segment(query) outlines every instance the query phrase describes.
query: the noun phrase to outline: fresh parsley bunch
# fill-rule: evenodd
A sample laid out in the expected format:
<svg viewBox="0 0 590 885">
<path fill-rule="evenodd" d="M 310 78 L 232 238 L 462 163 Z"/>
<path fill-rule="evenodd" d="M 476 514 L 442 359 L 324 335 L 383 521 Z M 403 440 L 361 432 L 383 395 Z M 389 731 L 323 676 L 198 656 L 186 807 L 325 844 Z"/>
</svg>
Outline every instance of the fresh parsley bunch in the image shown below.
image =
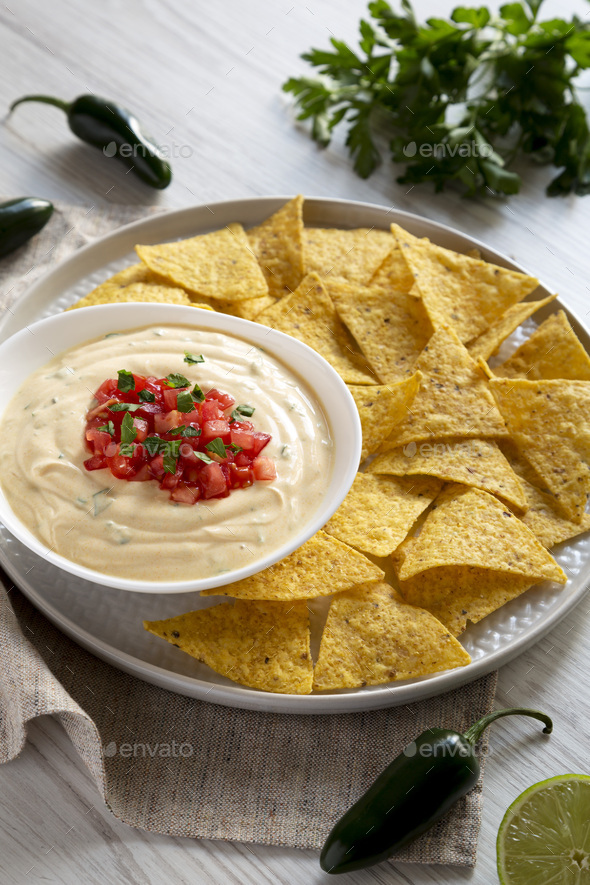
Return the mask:
<svg viewBox="0 0 590 885">
<path fill-rule="evenodd" d="M 357 173 L 366 179 L 382 159 L 376 142 L 387 136 L 393 161 L 406 164 L 405 172 L 397 181 L 406 185 L 432 181 L 437 192 L 456 180 L 467 194 L 516 194 L 522 178 L 508 167 L 519 157 L 560 169 L 547 188 L 548 196 L 590 193 L 590 132 L 586 112 L 576 95 L 575 82 L 581 70 L 590 66 L 590 24 L 576 18 L 539 21 L 540 0 L 507 3 L 494 15 L 485 7 L 456 7 L 450 19 L 432 18 L 419 25 L 408 0 L 401 0 L 401 12 L 397 12 L 384 0 L 369 3 L 370 20 L 361 20 L 358 52 L 334 37 L 331 50 L 314 49 L 301 56 L 319 71 L 316 77 L 290 78 L 282 88 L 294 94 L 299 110 L 298 120 L 312 119 L 312 137 L 323 146 L 329 145 L 334 128 L 343 121 L 348 128 L 346 143 Z"/>
</svg>

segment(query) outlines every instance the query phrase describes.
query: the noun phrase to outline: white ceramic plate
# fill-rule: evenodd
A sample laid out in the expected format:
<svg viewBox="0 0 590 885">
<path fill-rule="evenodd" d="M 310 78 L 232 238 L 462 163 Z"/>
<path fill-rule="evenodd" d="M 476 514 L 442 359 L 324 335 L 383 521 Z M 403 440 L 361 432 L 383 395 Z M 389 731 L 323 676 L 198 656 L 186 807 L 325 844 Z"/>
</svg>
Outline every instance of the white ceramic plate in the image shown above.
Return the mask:
<svg viewBox="0 0 590 885">
<path fill-rule="evenodd" d="M 555 549 L 556 558 L 569 577 L 564 590 L 550 584 L 537 586 L 467 630 L 461 639 L 473 659 L 467 667 L 400 683 L 304 696 L 281 695 L 259 692 L 235 684 L 141 629 L 141 620 L 161 618 L 220 601 L 214 597 L 201 600 L 198 594 L 166 595 L 132 593 L 89 583 L 63 572 L 29 551 L 0 525 L 0 563 L 34 604 L 68 635 L 102 659 L 145 680 L 174 691 L 224 705 L 268 711 L 299 713 L 334 713 L 378 708 L 411 702 L 453 689 L 502 665 L 546 634 L 583 597 L 590 579 L 590 537 L 582 536 Z M 137 243 L 155 243 L 206 232 L 237 220 L 248 226 L 261 222 L 287 201 L 288 197 L 270 197 L 220 203 L 173 212 L 129 225 L 84 248 L 35 284 L 16 304 L 0 325 L 0 340 L 33 321 L 63 309 L 109 275 L 134 261 L 133 246 Z M 417 236 L 427 236 L 437 243 L 463 252 L 477 246 L 487 260 L 519 270 L 517 265 L 482 244 L 451 229 L 419 217 L 373 205 L 336 200 L 310 199 L 305 204 L 305 222 L 311 226 L 372 227 L 387 228 L 394 220 Z M 502 359 L 547 315 L 562 306 L 558 301 L 541 311 L 503 345 Z M 590 335 L 569 310 L 568 315 L 585 348 L 590 349 Z M 325 602 L 313 617 L 316 637 L 325 611 Z M 534 294 L 535 300 L 550 293 L 542 286 Z"/>
</svg>

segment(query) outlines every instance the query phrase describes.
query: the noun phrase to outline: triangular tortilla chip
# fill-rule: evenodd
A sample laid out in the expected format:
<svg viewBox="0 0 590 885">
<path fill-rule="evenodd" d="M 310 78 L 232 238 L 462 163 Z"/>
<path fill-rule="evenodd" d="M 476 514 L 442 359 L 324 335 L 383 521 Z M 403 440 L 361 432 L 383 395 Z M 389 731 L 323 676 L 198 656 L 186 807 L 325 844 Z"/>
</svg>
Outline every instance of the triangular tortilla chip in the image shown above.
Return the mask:
<svg viewBox="0 0 590 885">
<path fill-rule="evenodd" d="M 487 360 L 496 352 L 504 340 L 510 335 L 527 319 L 540 308 L 548 304 L 556 298 L 556 294 L 541 300 L 516 304 L 507 309 L 501 317 L 482 334 L 467 345 L 467 349 L 474 360 L 480 358 Z"/>
<path fill-rule="evenodd" d="M 251 321 L 255 321 L 259 314 L 276 303 L 278 299 L 270 295 L 263 295 L 262 297 L 245 299 L 241 301 L 230 301 L 220 300 L 216 302 L 216 309 L 221 312 Z"/>
<path fill-rule="evenodd" d="M 506 506 L 483 490 L 455 485 L 447 488 L 439 496 L 435 505 L 428 515 L 419 534 L 405 550 L 405 557 L 399 569 L 398 576 L 401 582 L 427 570 L 443 566 L 471 566 L 495 571 L 522 575 L 535 583 L 542 580 L 551 580 L 565 584 L 566 575 L 529 529 Z"/>
<path fill-rule="evenodd" d="M 359 354 L 358 347 L 340 319 L 323 281 L 314 273 L 306 276 L 293 294 L 284 297 L 274 305 L 257 316 L 257 322 L 283 332 L 302 341 L 315 350 L 328 361 L 347 383 L 372 384 L 377 380 L 373 372 L 366 364 L 366 359 Z"/>
<path fill-rule="evenodd" d="M 361 457 L 361 462 L 380 447 L 384 440 L 388 438 L 396 424 L 403 420 L 419 389 L 422 376 L 416 371 L 413 375 L 403 380 L 385 385 L 347 385 L 355 401 L 361 422 L 363 439 Z"/>
<path fill-rule="evenodd" d="M 506 436 L 506 428 L 488 388 L 488 383 L 483 373 L 473 361 L 453 331 L 447 328 L 440 328 L 432 337 L 416 363 L 416 368 L 423 374 L 420 389 L 403 422 L 396 426 L 391 436 L 382 446 L 384 452 L 412 442 L 449 436 L 456 437 Z"/>
<path fill-rule="evenodd" d="M 266 691 L 307 695 L 312 689 L 312 661 L 310 651 L 309 614 L 305 602 L 247 602 L 238 600 L 233 605 L 226 603 L 159 621 L 144 621 L 144 629 L 164 639 L 210 667 L 216 672 L 238 683 Z"/>
<path fill-rule="evenodd" d="M 414 278 L 403 255 L 398 243 L 393 236 L 391 238 L 393 247 L 390 253 L 386 256 L 369 281 L 371 286 L 378 286 L 388 291 L 392 291 L 405 293 L 409 293 L 414 285 Z"/>
<path fill-rule="evenodd" d="M 334 515 L 324 527 L 324 531 L 364 553 L 383 557 L 392 553 L 406 537 L 417 518 L 425 510 L 440 491 L 443 483 L 427 477 L 401 478 L 374 476 L 358 473 L 346 498 Z"/>
<path fill-rule="evenodd" d="M 244 599 L 273 600 L 293 600 L 326 596 L 349 587 L 356 583 L 380 580 L 385 573 L 362 554 L 320 530 L 307 542 L 283 560 L 246 579 L 215 589 L 202 591 L 202 596 L 223 595 Z"/>
<path fill-rule="evenodd" d="M 102 304 L 137 302 L 144 303 L 149 302 L 175 304 L 198 307 L 211 310 L 208 304 L 197 304 L 191 300 L 183 289 L 166 285 L 161 285 L 148 282 L 134 282 L 121 287 L 106 288 L 104 284 L 96 289 L 67 309 L 69 310 Z"/>
<path fill-rule="evenodd" d="M 224 228 L 205 235 L 170 243 L 151 246 L 141 245 L 136 246 L 136 252 L 154 273 L 164 277 L 172 284 L 182 287 L 192 294 L 230 301 L 244 300 L 268 294 L 268 287 L 263 274 L 253 253 L 241 224 L 230 224 Z"/>
<path fill-rule="evenodd" d="M 523 479 L 521 481 L 527 501 L 528 509 L 521 519 L 547 549 L 590 530 L 590 514 L 585 512 L 580 523 L 575 523 L 562 517 L 555 505 L 554 497 Z"/>
<path fill-rule="evenodd" d="M 304 275 L 303 250 L 303 222 L 302 218 L 303 196 L 299 195 L 290 201 L 264 222 L 246 232 L 251 247 L 262 269 L 271 296 L 281 297 L 296 289 Z"/>
<path fill-rule="evenodd" d="M 457 565 L 434 568 L 400 582 L 400 589 L 405 600 L 410 604 L 422 607 L 432 613 L 455 637 L 463 632 L 468 622 L 476 623 L 531 587 L 536 581 L 521 575 L 498 572 L 481 568 Z"/>
<path fill-rule="evenodd" d="M 590 381 L 550 380 L 531 381 L 523 379 L 494 378 L 489 381 L 490 387 L 508 427 L 512 439 L 522 454 L 532 465 L 555 498 L 563 515 L 575 522 L 581 522 L 590 488 L 590 470 L 587 465 L 590 460 Z"/>
<path fill-rule="evenodd" d="M 531 336 L 509 359 L 493 370 L 496 376 L 513 378 L 521 377 L 531 381 L 541 379 L 557 379 L 590 380 L 590 358 L 572 328 L 564 312 L 560 310 L 542 323 Z"/>
<path fill-rule="evenodd" d="M 370 288 L 351 284 L 345 281 L 327 279 L 326 285 L 340 316 L 358 342 L 371 367 L 382 382 L 398 380 L 410 371 L 432 334 L 432 328 L 421 301 L 410 295 L 374 287 Z"/>
<path fill-rule="evenodd" d="M 412 679 L 432 673 L 467 665 L 470 661 L 470 656 L 441 623 L 426 611 L 404 603 L 400 595 L 386 583 L 357 586 L 333 598 L 322 637 L 319 654 L 314 671 L 313 687 L 317 690 L 331 690 L 387 683 L 396 680 Z"/>
<path fill-rule="evenodd" d="M 365 284 L 369 281 L 374 272 L 395 245 L 389 231 L 364 228 L 349 230 L 336 229 L 304 228 L 304 258 L 306 273 L 314 272 L 323 277 L 342 277 L 353 283 Z"/>
<path fill-rule="evenodd" d="M 417 239 L 397 225 L 392 224 L 392 231 L 401 247 L 434 329 L 447 325 L 451 326 L 462 342 L 470 341 L 483 332 L 512 305 L 520 301 L 538 286 L 537 279 L 438 246 L 425 239 Z"/>
<path fill-rule="evenodd" d="M 501 498 L 519 510 L 526 510 L 527 502 L 520 480 L 496 444 L 491 440 L 450 438 L 446 440 L 418 443 L 413 443 L 378 456 L 371 463 L 367 469 L 369 474 L 388 474 L 397 476 L 422 475 L 437 477 L 447 482 L 455 482 L 482 489 Z"/>
</svg>

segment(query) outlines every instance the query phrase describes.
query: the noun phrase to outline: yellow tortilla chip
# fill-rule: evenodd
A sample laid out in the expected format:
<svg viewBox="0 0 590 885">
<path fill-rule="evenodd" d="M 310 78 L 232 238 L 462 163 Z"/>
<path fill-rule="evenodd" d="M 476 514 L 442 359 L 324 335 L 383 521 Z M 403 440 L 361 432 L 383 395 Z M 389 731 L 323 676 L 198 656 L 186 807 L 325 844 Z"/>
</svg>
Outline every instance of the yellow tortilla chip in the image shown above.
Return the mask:
<svg viewBox="0 0 590 885">
<path fill-rule="evenodd" d="M 268 285 L 270 295 L 280 297 L 295 290 L 305 274 L 303 259 L 303 222 L 302 218 L 303 196 L 299 195 L 290 201 L 263 223 L 247 231 L 247 237 Z"/>
<path fill-rule="evenodd" d="M 432 334 L 432 328 L 421 301 L 410 295 L 374 287 L 370 288 L 351 284 L 345 281 L 327 279 L 326 286 L 340 316 L 357 341 L 372 369 L 382 382 L 398 380 L 410 371 Z"/>
<path fill-rule="evenodd" d="M 469 566 L 525 576 L 533 582 L 551 580 L 565 584 L 566 575 L 529 529 L 506 506 L 483 490 L 455 485 L 447 488 L 438 497 L 436 504 L 428 515 L 419 534 L 408 547 L 398 573 L 401 582 L 417 574 L 442 566 Z"/>
<path fill-rule="evenodd" d="M 369 386 L 347 385 L 355 401 L 361 422 L 363 439 L 361 455 L 361 461 L 378 450 L 384 440 L 388 438 L 396 424 L 403 420 L 419 389 L 422 376 L 416 371 L 413 375 L 403 380 L 385 385 L 375 385 Z"/>
<path fill-rule="evenodd" d="M 430 614 L 422 609 L 405 604 L 397 591 L 386 583 L 355 586 L 333 598 L 322 637 L 319 654 L 314 671 L 313 687 L 317 690 L 330 690 L 380 684 L 397 680 L 412 679 L 432 673 L 467 665 L 471 658 L 457 640 L 450 635 L 447 629 Z"/>
<path fill-rule="evenodd" d="M 307 605 L 302 602 L 247 602 L 238 600 L 233 604 L 224 603 L 159 621 L 143 622 L 145 630 L 164 639 L 210 667 L 216 672 L 240 684 L 271 692 L 306 694 L 312 689 L 312 661 L 310 651 L 310 632 Z"/>
<path fill-rule="evenodd" d="M 223 300 L 216 301 L 217 309 L 221 312 L 242 318 L 251 321 L 255 321 L 259 314 L 276 303 L 278 299 L 269 295 L 256 298 L 247 299 L 240 301 L 230 302 Z"/>
<path fill-rule="evenodd" d="M 474 360 L 482 359 L 487 360 L 496 352 L 504 340 L 515 331 L 515 329 L 539 309 L 554 300 L 558 295 L 551 295 L 544 299 L 514 305 L 507 309 L 503 315 L 482 334 L 467 345 L 467 349 Z"/>
<path fill-rule="evenodd" d="M 575 523 L 562 517 L 557 508 L 554 497 L 531 484 L 525 480 L 521 480 L 527 501 L 528 509 L 521 519 L 545 547 L 549 548 L 590 530 L 590 514 L 585 512 L 580 523 Z"/>
<path fill-rule="evenodd" d="M 346 498 L 334 515 L 324 527 L 324 531 L 364 553 L 382 557 L 391 554 L 406 537 L 417 518 L 425 510 L 440 491 L 442 483 L 429 477 L 399 478 L 369 475 L 358 473 Z"/>
<path fill-rule="evenodd" d="M 339 317 L 323 281 L 315 274 L 308 274 L 293 294 L 284 297 L 274 305 L 257 316 L 256 321 L 300 340 L 315 350 L 328 361 L 346 382 L 360 384 L 372 384 L 377 380 L 372 371 L 366 364 L 366 359 L 359 354 L 357 346 Z"/>
<path fill-rule="evenodd" d="M 425 475 L 436 477 L 447 482 L 455 482 L 485 490 L 502 499 L 519 510 L 526 510 L 527 500 L 520 481 L 496 443 L 491 440 L 449 438 L 445 440 L 409 444 L 376 457 L 366 470 L 371 474 L 388 474 L 396 476 Z"/>
<path fill-rule="evenodd" d="M 522 377 L 531 381 L 541 379 L 553 379 L 590 380 L 590 358 L 572 328 L 564 312 L 560 310 L 542 323 L 531 336 L 509 359 L 493 370 L 497 376 L 512 378 Z"/>
<path fill-rule="evenodd" d="M 524 457 L 532 465 L 555 498 L 557 505 L 565 517 L 578 523 L 582 520 L 587 496 L 590 492 L 590 470 L 587 465 L 590 460 L 590 385 L 589 381 L 563 380 L 549 380 L 531 381 L 519 378 L 492 378 L 489 383 L 513 440 Z"/>
<path fill-rule="evenodd" d="M 534 585 L 535 581 L 526 576 L 493 571 L 488 569 L 465 566 L 443 566 L 426 571 L 400 583 L 401 594 L 408 603 L 421 607 L 432 613 L 455 637 L 463 632 L 468 622 L 476 623 L 511 600 L 517 597 Z"/>
<path fill-rule="evenodd" d="M 453 331 L 447 328 L 440 328 L 432 337 L 416 363 L 416 367 L 423 375 L 419 391 L 404 420 L 395 427 L 392 434 L 382 447 L 384 452 L 406 444 L 428 439 L 433 440 L 443 437 L 481 437 L 506 435 L 506 428 L 489 389 L 485 376 L 472 359 Z"/>
<path fill-rule="evenodd" d="M 415 280 L 416 286 L 435 330 L 449 324 L 462 342 L 469 341 L 482 333 L 512 305 L 520 301 L 538 286 L 537 279 L 438 246 L 425 239 L 418 239 L 393 223 L 392 229 Z"/>
<path fill-rule="evenodd" d="M 353 283 L 366 284 L 394 245 L 393 239 L 388 231 L 364 228 L 349 230 L 336 229 L 304 228 L 304 260 L 306 273 L 314 272 L 323 277 L 342 277 Z"/>
<path fill-rule="evenodd" d="M 108 289 L 100 287 L 87 295 L 71 306 L 67 310 L 102 304 L 138 302 L 151 302 L 173 304 L 200 307 L 208 310 L 212 309 L 206 304 L 195 304 L 182 289 L 164 285 L 160 285 L 147 282 L 137 282 L 120 287 Z"/>
<path fill-rule="evenodd" d="M 184 288 L 193 296 L 202 296 L 229 301 L 240 301 L 268 294 L 268 287 L 242 226 L 238 224 L 231 224 L 222 229 L 181 241 L 151 246 L 141 245 L 136 246 L 137 253 L 153 272 L 165 278 L 171 284 Z"/>
<path fill-rule="evenodd" d="M 292 554 L 270 567 L 250 577 L 221 588 L 202 591 L 202 596 L 225 595 L 243 599 L 274 600 L 292 600 L 326 596 L 347 588 L 356 583 L 380 580 L 385 573 L 362 554 L 324 532 L 320 531 Z"/>
<path fill-rule="evenodd" d="M 384 259 L 371 278 L 369 282 L 371 286 L 379 286 L 388 292 L 393 291 L 400 293 L 409 293 L 414 285 L 414 278 L 403 255 L 400 247 L 396 240 L 392 237 L 392 249 Z"/>
</svg>

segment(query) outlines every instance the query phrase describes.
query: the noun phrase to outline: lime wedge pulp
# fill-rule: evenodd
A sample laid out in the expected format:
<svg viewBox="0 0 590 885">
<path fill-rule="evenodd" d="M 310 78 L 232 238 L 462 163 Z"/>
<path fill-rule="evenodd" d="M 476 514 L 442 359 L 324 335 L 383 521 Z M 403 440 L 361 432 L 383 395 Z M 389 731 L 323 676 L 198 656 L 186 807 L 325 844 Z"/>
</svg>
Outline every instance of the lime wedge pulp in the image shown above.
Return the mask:
<svg viewBox="0 0 590 885">
<path fill-rule="evenodd" d="M 590 885 L 590 776 L 578 774 L 564 774 L 540 782 L 527 789 L 510 805 L 500 825 L 497 840 L 498 875 L 502 885 L 586 885 Z"/>
</svg>

